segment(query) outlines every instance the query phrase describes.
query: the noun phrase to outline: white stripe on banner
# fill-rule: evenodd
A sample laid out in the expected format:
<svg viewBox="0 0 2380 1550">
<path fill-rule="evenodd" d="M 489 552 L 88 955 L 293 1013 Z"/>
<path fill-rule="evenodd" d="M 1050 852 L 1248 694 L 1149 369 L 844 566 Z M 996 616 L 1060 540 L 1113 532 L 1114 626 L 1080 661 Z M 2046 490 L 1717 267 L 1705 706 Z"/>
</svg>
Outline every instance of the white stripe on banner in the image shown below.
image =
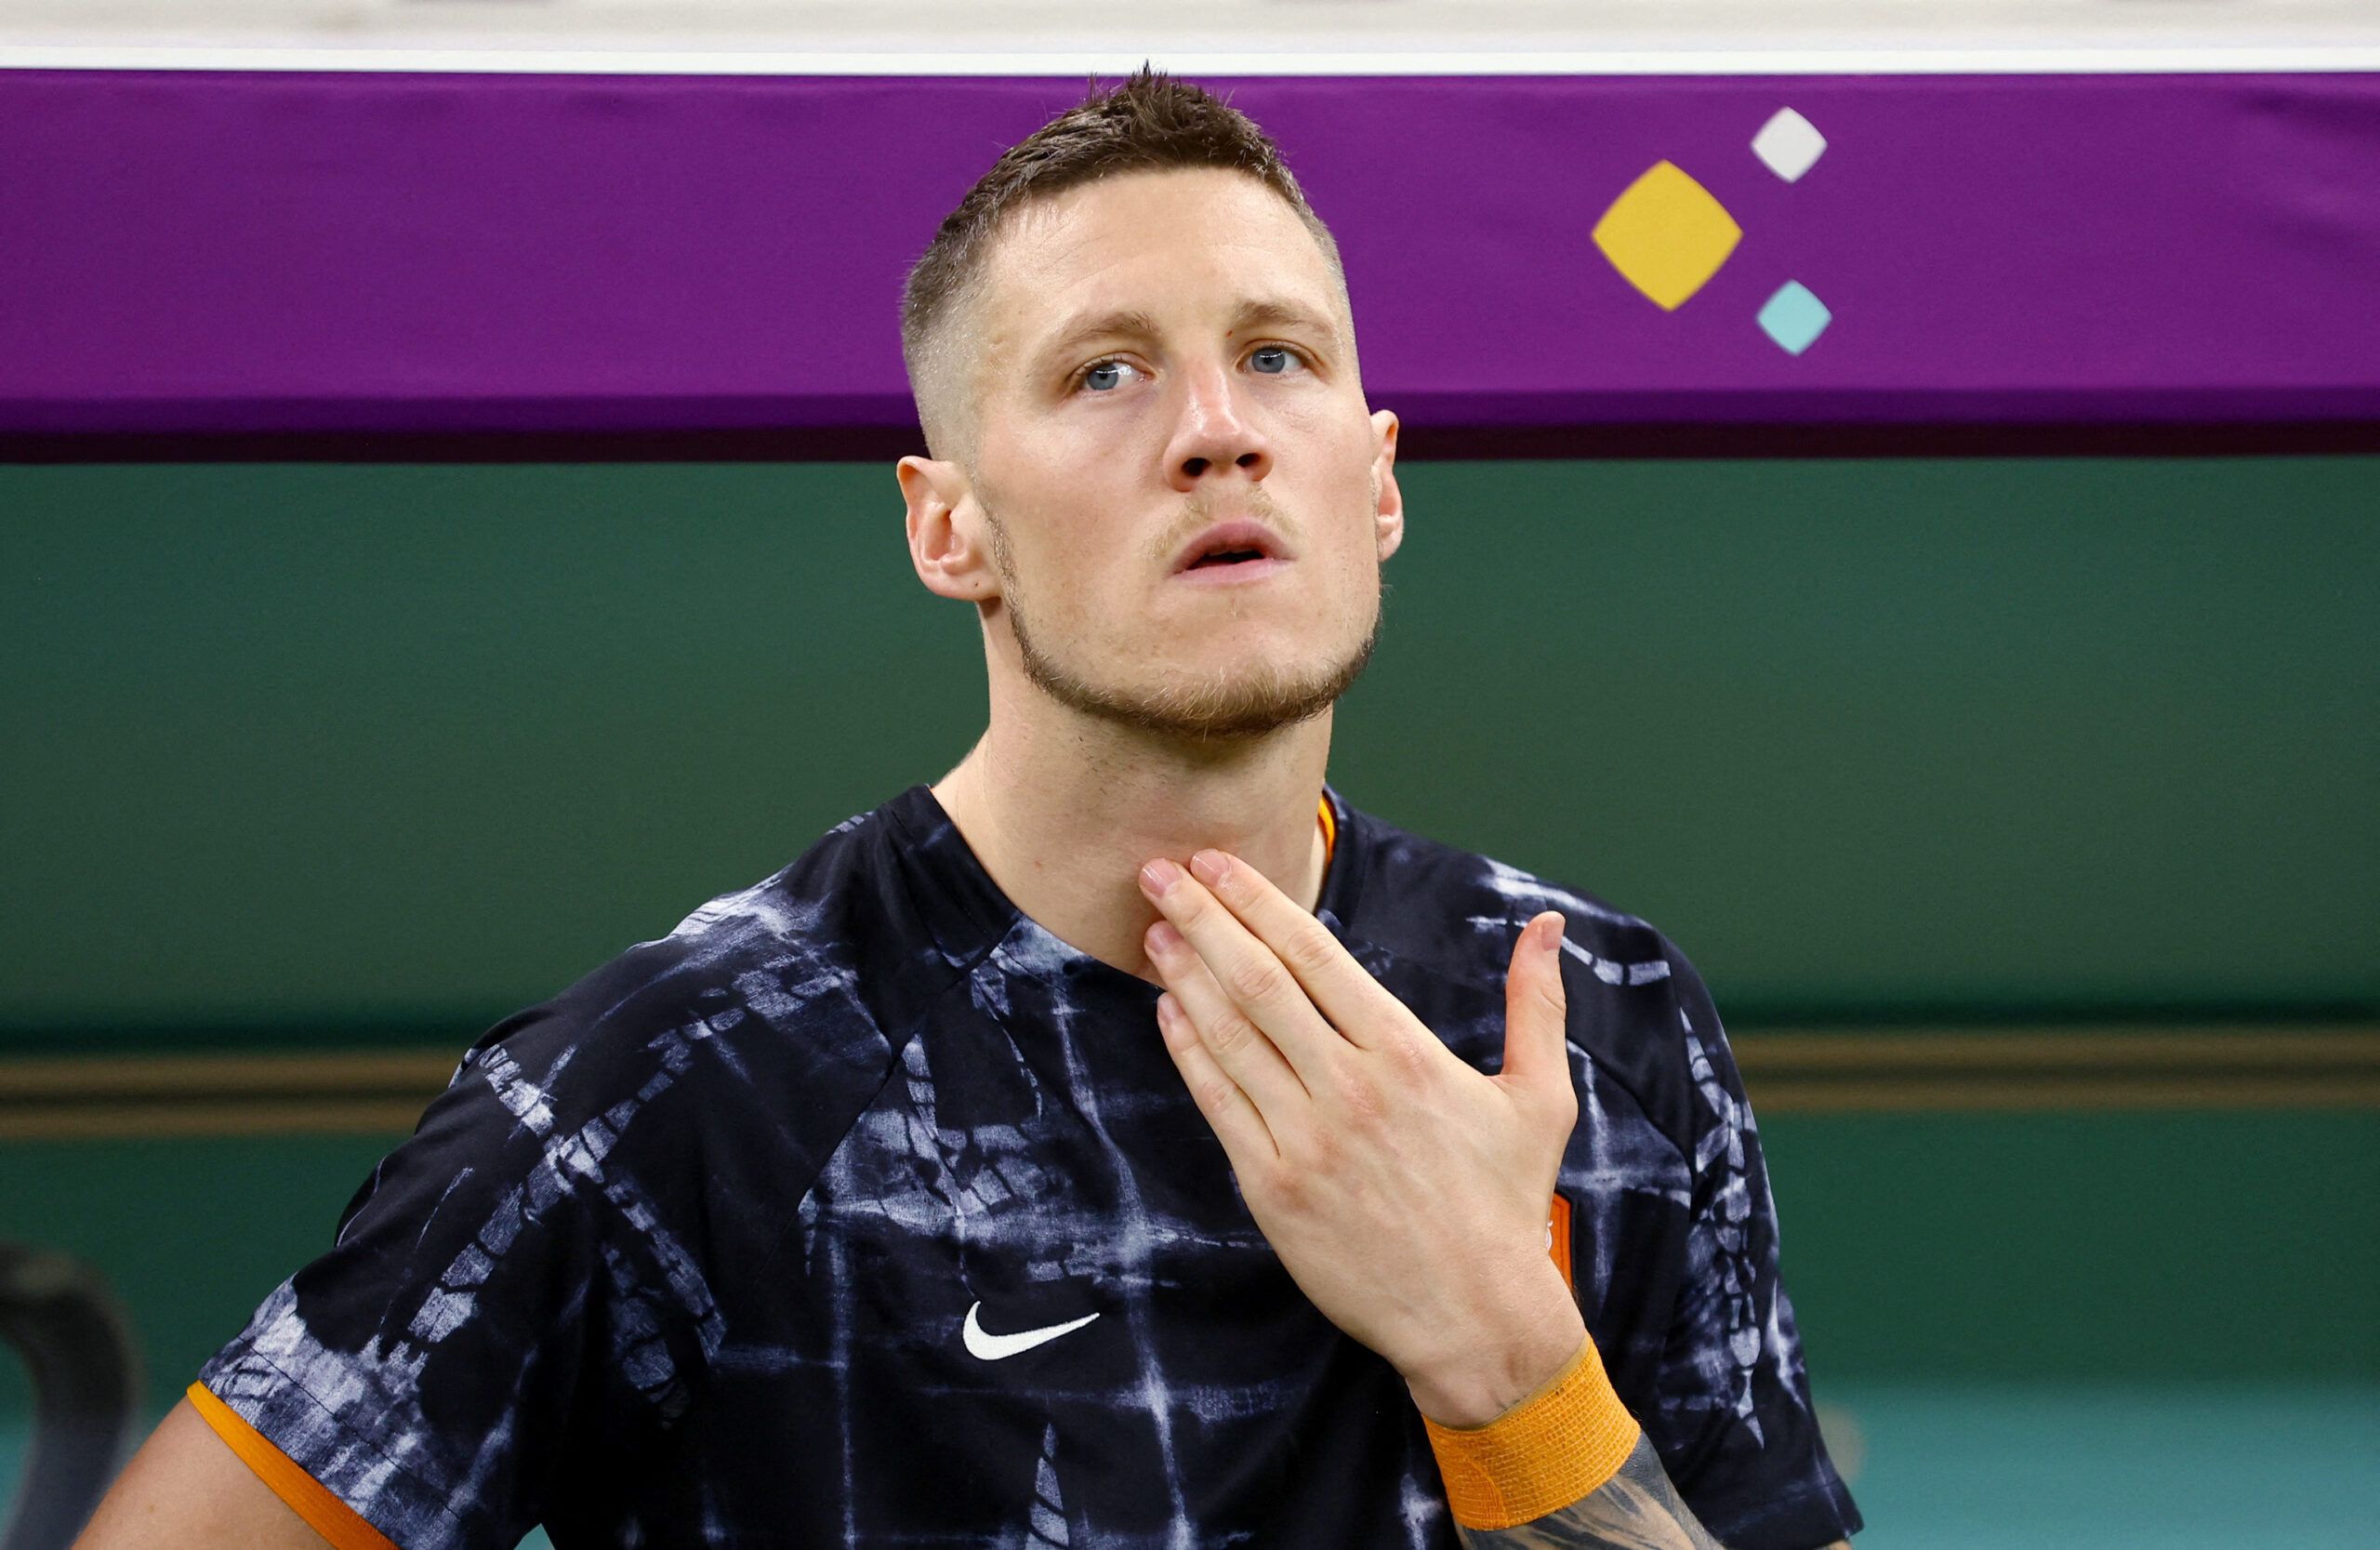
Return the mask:
<svg viewBox="0 0 2380 1550">
<path fill-rule="evenodd" d="M 998 52 L 941 53 L 415 48 L 358 48 L 0 45 L 0 69 L 563 73 L 655 75 L 736 75 L 1120 76 L 1150 59 L 1161 68 L 1187 76 L 1615 75 L 2227 73 L 2380 71 L 2380 46 L 2309 47 L 2049 48 L 1475 52 Z"/>
</svg>

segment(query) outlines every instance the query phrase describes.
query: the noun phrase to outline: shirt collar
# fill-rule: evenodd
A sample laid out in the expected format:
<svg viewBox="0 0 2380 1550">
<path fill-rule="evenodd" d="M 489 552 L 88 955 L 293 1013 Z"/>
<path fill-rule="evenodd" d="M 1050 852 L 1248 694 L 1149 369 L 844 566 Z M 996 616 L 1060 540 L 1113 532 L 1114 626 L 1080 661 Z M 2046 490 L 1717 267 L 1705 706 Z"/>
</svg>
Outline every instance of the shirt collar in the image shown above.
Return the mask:
<svg viewBox="0 0 2380 1550">
<path fill-rule="evenodd" d="M 1158 987 L 1078 950 L 1024 916 L 989 876 L 928 785 L 920 782 L 903 792 L 883 808 L 897 838 L 893 849 L 916 907 L 953 965 L 972 964 L 1010 934 L 1021 932 L 1034 938 L 1039 949 L 1029 957 L 1072 977 L 1109 977 L 1139 989 L 1153 1002 Z M 1326 867 L 1316 913 L 1334 934 L 1346 939 L 1346 921 L 1353 918 L 1364 871 L 1361 835 L 1365 819 L 1326 783 L 1318 800 L 1317 817 L 1326 841 Z"/>
</svg>

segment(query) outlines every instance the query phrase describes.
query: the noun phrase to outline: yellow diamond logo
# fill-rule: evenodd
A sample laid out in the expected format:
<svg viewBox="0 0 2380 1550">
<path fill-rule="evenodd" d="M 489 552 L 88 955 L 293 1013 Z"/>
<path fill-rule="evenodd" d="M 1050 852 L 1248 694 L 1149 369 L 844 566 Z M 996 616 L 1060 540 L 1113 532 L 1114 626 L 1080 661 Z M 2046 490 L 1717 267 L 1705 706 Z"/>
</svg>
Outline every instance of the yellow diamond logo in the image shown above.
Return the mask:
<svg viewBox="0 0 2380 1550">
<path fill-rule="evenodd" d="M 1741 237 L 1741 228 L 1712 195 L 1682 169 L 1664 159 L 1646 170 L 1611 204 L 1592 232 L 1592 240 L 1626 280 L 1665 311 L 1673 311 L 1701 288 L 1725 262 Z"/>
</svg>

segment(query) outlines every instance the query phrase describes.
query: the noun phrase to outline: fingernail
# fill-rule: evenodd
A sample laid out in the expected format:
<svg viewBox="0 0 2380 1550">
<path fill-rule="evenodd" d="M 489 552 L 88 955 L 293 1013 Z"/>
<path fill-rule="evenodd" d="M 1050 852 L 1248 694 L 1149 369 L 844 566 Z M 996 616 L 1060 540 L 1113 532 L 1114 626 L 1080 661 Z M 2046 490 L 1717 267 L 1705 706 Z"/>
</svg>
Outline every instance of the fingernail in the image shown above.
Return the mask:
<svg viewBox="0 0 2380 1550">
<path fill-rule="evenodd" d="M 1190 860 L 1190 870 L 1203 882 L 1211 887 L 1218 885 L 1227 871 L 1228 860 L 1222 853 L 1211 849 L 1197 852 Z"/>
<path fill-rule="evenodd" d="M 1180 933 L 1170 922 L 1162 920 L 1154 923 L 1146 934 L 1147 943 L 1153 955 L 1169 955 L 1183 940 Z"/>
<path fill-rule="evenodd" d="M 1168 992 L 1160 996 L 1157 1005 L 1157 1021 L 1161 1036 L 1168 1048 L 1178 1052 L 1195 1039 L 1195 1031 L 1188 1029 L 1179 1005 Z"/>
<path fill-rule="evenodd" d="M 1169 859 L 1158 858 L 1144 865 L 1140 873 L 1143 887 L 1152 897 L 1162 897 L 1182 877 L 1181 868 Z"/>
<path fill-rule="evenodd" d="M 1539 941 L 1541 947 L 1549 951 L 1558 951 L 1564 937 L 1567 921 L 1557 911 L 1540 926 Z"/>
</svg>

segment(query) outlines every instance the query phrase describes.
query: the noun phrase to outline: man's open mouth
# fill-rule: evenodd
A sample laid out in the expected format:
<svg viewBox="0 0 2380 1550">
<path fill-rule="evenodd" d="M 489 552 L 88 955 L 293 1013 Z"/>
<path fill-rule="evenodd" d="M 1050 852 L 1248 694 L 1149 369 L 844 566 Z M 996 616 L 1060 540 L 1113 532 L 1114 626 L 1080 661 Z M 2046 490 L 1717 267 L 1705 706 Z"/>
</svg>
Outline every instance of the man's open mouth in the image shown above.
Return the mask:
<svg viewBox="0 0 2380 1550">
<path fill-rule="evenodd" d="M 1278 536 L 1263 523 L 1246 517 L 1220 523 L 1196 537 L 1176 558 L 1174 575 L 1192 570 L 1223 568 L 1267 561 L 1280 561 L 1293 558 Z"/>
</svg>

